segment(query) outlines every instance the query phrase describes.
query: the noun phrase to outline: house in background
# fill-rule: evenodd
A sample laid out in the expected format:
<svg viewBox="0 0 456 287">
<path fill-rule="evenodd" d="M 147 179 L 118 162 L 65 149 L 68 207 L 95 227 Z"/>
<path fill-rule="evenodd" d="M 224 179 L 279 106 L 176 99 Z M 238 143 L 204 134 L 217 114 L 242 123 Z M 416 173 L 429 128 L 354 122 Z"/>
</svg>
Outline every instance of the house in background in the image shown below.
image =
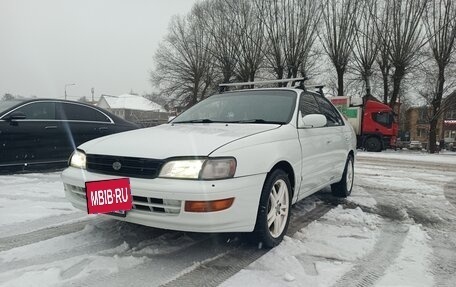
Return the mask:
<svg viewBox="0 0 456 287">
<path fill-rule="evenodd" d="M 445 99 L 445 107 L 446 107 L 443 119 L 443 131 L 442 131 L 445 143 L 447 147 L 451 147 L 451 149 L 456 150 L 456 93 L 453 93 Z"/>
<path fill-rule="evenodd" d="M 102 95 L 98 103 L 98 106 L 107 110 L 120 117 L 129 121 L 137 123 L 144 127 L 148 127 L 166 123 L 168 120 L 168 112 L 160 105 L 138 95 L 126 94 L 117 96 L 107 95 Z"/>
<path fill-rule="evenodd" d="M 422 106 L 420 107 L 413 107 L 408 109 L 406 113 L 406 128 L 409 134 L 409 141 L 417 141 L 421 142 L 424 148 L 427 148 L 429 141 L 430 120 L 432 111 L 430 106 Z M 437 123 L 437 143 L 443 138 L 443 117 L 440 117 Z"/>
</svg>

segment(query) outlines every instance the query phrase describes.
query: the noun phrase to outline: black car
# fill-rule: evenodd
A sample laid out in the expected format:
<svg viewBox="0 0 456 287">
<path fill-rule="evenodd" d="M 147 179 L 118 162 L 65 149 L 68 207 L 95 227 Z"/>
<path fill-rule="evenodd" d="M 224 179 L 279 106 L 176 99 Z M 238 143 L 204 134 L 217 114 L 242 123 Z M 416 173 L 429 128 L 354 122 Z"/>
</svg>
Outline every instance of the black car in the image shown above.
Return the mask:
<svg viewBox="0 0 456 287">
<path fill-rule="evenodd" d="M 64 167 L 69 157 L 78 145 L 95 138 L 111 134 L 139 128 L 136 124 L 124 120 L 100 108 L 87 104 L 71 101 L 51 99 L 34 99 L 32 100 L 22 100 L 0 101 L 0 172 L 7 172 L 21 170 L 32 170 L 46 168 L 57 168 Z"/>
</svg>

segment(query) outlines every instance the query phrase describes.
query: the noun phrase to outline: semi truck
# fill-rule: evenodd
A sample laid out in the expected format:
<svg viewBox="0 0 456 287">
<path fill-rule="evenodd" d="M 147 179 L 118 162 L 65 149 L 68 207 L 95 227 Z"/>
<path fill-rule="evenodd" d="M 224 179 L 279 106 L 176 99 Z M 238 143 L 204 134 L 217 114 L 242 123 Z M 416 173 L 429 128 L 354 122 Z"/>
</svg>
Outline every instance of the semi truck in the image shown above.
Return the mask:
<svg viewBox="0 0 456 287">
<path fill-rule="evenodd" d="M 396 148 L 396 143 L 398 132 L 398 124 L 395 119 L 395 115 L 392 109 L 387 105 L 377 100 L 373 97 L 358 97 L 344 96 L 342 97 L 327 97 L 333 104 L 348 120 L 352 125 L 357 136 L 357 147 L 368 151 L 379 152 L 388 148 Z"/>
</svg>

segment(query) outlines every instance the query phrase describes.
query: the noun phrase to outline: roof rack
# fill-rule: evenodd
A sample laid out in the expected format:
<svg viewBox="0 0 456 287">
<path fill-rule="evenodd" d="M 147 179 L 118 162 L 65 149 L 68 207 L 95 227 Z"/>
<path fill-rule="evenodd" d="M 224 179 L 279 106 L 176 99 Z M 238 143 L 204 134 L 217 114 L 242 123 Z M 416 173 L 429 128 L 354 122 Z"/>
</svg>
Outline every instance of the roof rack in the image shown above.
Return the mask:
<svg viewBox="0 0 456 287">
<path fill-rule="evenodd" d="M 308 89 L 309 88 L 313 88 L 317 89 L 317 92 L 322 96 L 324 95 L 323 90 L 324 85 L 310 85 L 305 87 Z"/>
<path fill-rule="evenodd" d="M 247 82 L 229 83 L 225 83 L 219 84 L 219 88 L 220 92 L 223 92 L 227 90 L 227 88 L 231 87 L 244 86 L 251 86 L 269 84 L 282 83 L 299 82 L 299 85 L 295 86 L 295 88 L 306 89 L 304 85 L 304 80 L 305 82 L 308 78 L 306 77 L 300 77 L 302 78 L 297 78 L 281 79 L 275 80 L 259 81 Z"/>
</svg>

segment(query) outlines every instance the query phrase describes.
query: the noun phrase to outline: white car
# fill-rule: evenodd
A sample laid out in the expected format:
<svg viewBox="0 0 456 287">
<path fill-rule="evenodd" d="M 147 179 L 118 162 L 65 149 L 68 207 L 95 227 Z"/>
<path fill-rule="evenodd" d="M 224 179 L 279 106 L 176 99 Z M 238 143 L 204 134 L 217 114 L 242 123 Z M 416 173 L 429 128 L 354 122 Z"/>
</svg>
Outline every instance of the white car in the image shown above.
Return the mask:
<svg viewBox="0 0 456 287">
<path fill-rule="evenodd" d="M 272 89 L 255 89 L 227 92 L 209 97 L 186 111 L 167 124 L 146 129 L 135 130 L 96 139 L 79 146 L 69 160 L 69 166 L 62 174 L 66 197 L 75 207 L 90 213 L 105 213 L 120 220 L 160 228 L 196 232 L 252 232 L 264 246 L 272 247 L 280 243 L 287 231 L 291 205 L 331 184 L 334 195 L 345 197 L 351 193 L 354 175 L 353 167 L 356 149 L 356 137 L 351 126 L 330 102 L 320 94 L 297 88 L 276 88 Z"/>
</svg>

